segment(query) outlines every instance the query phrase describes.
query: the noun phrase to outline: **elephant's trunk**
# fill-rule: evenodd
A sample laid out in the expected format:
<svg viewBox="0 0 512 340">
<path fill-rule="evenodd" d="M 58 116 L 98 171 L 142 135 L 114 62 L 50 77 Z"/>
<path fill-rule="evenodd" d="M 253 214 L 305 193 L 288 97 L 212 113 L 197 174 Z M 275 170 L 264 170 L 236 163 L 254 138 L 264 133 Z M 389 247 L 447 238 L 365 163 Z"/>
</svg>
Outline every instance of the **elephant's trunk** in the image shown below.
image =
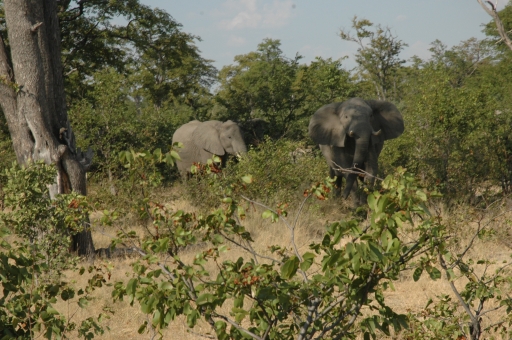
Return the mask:
<svg viewBox="0 0 512 340">
<path fill-rule="evenodd" d="M 356 143 L 353 162 L 352 167 L 354 168 L 358 168 L 362 169 L 366 160 L 368 153 L 369 142 L 369 138 L 356 138 Z M 346 186 L 344 190 L 343 197 L 346 199 L 349 195 L 356 180 L 359 175 L 355 173 L 352 173 L 347 176 L 346 182 Z"/>
<path fill-rule="evenodd" d="M 240 143 L 240 145 L 235 146 L 235 155 L 238 157 L 240 157 L 247 152 L 247 148 L 245 144 L 246 143 Z"/>
</svg>

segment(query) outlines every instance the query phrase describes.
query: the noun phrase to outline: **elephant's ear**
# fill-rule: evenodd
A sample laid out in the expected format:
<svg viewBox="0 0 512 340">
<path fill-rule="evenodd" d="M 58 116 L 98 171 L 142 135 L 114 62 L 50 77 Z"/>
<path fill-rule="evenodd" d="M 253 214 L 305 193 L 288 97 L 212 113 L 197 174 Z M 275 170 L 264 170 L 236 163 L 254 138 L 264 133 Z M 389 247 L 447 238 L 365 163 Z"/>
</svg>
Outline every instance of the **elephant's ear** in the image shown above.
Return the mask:
<svg viewBox="0 0 512 340">
<path fill-rule="evenodd" d="M 340 147 L 344 147 L 346 132 L 346 128 L 342 125 L 337 113 L 340 103 L 332 103 L 324 106 L 317 110 L 311 119 L 308 130 L 309 135 L 316 144 L 337 146 Z"/>
<path fill-rule="evenodd" d="M 367 100 L 368 105 L 372 108 L 375 123 L 374 129 L 381 129 L 384 140 L 394 139 L 400 136 L 404 131 L 404 123 L 403 118 L 400 112 L 396 106 L 390 102 L 377 100 Z"/>
<path fill-rule="evenodd" d="M 193 135 L 193 140 L 197 147 L 218 156 L 222 156 L 226 153 L 221 143 L 217 126 L 219 126 L 223 123 L 215 121 L 208 121 L 202 123 L 194 130 Z"/>
</svg>

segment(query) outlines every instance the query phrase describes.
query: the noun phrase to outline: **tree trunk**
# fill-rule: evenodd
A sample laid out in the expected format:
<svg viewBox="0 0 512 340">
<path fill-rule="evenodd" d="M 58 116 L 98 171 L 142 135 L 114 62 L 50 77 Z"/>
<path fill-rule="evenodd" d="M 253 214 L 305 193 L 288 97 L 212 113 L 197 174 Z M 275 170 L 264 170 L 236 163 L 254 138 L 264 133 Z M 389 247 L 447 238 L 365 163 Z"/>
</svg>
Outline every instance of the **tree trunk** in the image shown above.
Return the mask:
<svg viewBox="0 0 512 340">
<path fill-rule="evenodd" d="M 92 155 L 91 149 L 85 155 L 76 147 L 74 135 L 68 120 L 64 90 L 61 60 L 60 33 L 57 15 L 56 0 L 4 0 L 5 17 L 10 50 L 10 59 L 3 41 L 0 37 L 0 104 L 5 115 L 18 162 L 23 165 L 30 161 L 42 160 L 48 164 L 55 164 L 58 172 L 55 188 L 51 190 L 52 194 L 59 193 L 69 193 L 73 190 L 82 195 L 86 195 L 86 185 L 85 174 L 91 163 Z M 90 230 L 86 227 L 84 231 L 73 237 L 73 248 L 81 255 L 88 255 L 94 252 Z"/>
</svg>

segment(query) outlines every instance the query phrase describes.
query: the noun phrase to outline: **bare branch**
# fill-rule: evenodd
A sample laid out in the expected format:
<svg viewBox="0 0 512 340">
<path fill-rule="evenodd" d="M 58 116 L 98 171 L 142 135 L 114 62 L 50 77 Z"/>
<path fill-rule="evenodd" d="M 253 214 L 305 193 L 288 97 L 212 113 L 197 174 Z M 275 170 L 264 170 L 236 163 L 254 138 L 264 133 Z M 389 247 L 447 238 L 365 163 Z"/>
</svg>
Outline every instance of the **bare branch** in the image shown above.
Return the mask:
<svg viewBox="0 0 512 340">
<path fill-rule="evenodd" d="M 224 238 L 243 249 L 251 254 L 255 257 L 257 257 L 269 260 L 277 263 L 281 265 L 283 264 L 282 261 L 279 260 L 268 256 L 262 255 L 253 250 L 253 249 L 246 246 L 228 237 L 227 235 L 223 234 L 222 234 Z"/>
<path fill-rule="evenodd" d="M 240 331 L 245 333 L 257 340 L 263 340 L 265 339 L 255 334 L 244 328 L 234 321 L 227 317 L 223 315 L 220 315 L 216 313 L 213 313 L 212 316 L 215 317 L 222 319 L 230 324 Z"/>
<path fill-rule="evenodd" d="M 449 284 L 456 297 L 468 316 L 469 316 L 473 325 L 478 325 L 478 320 L 472 312 L 470 308 L 466 303 L 455 286 L 453 282 L 454 281 L 449 280 Z M 439 261 L 442 268 L 447 272 L 448 268 L 443 256 L 439 253 Z"/>
<path fill-rule="evenodd" d="M 383 181 L 383 179 L 367 172 L 362 169 L 355 167 L 348 168 L 344 168 L 334 162 L 332 162 L 332 166 L 334 170 L 344 173 L 353 174 L 364 175 L 370 178 L 373 178 L 378 180 Z"/>
<path fill-rule="evenodd" d="M 484 1 L 489 4 L 491 8 L 489 8 L 486 4 L 485 5 L 483 0 L 477 0 L 478 2 L 485 11 L 494 19 L 496 26 L 496 27 L 501 38 L 510 50 L 512 50 L 512 41 L 508 35 L 501 20 L 498 15 L 496 5 L 489 1 Z"/>
</svg>

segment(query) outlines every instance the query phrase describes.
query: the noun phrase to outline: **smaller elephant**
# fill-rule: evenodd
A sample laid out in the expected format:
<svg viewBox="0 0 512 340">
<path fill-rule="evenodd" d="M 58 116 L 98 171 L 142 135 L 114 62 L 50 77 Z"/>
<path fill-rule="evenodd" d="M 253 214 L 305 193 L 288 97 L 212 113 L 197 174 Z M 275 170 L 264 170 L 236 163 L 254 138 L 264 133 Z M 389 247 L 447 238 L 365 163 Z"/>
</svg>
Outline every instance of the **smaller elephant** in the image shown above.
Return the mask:
<svg viewBox="0 0 512 340">
<path fill-rule="evenodd" d="M 238 124 L 229 120 L 225 122 L 214 120 L 202 122 L 195 120 L 180 126 L 175 132 L 172 139 L 172 143 L 181 142 L 184 146 L 177 151 L 181 159 L 177 163 L 178 169 L 183 177 L 188 174 L 193 163 L 199 163 L 206 164 L 207 160 L 216 155 L 221 158 L 221 166 L 224 166 L 229 155 L 239 155 L 247 152 L 247 148 L 243 136 L 242 132 Z"/>
<path fill-rule="evenodd" d="M 346 180 L 343 197 L 348 198 L 358 177 L 363 174 L 357 173 L 359 169 L 364 171 L 367 182 L 372 185 L 378 170 L 378 158 L 383 148 L 384 141 L 399 137 L 404 131 L 404 122 L 401 114 L 395 105 L 387 101 L 373 100 L 365 100 L 358 98 L 352 98 L 343 102 L 333 103 L 323 106 L 316 111 L 310 121 L 308 132 L 313 141 L 318 144 L 330 168 L 330 177 L 337 177 L 337 190 L 341 189 L 342 177 Z M 343 172 L 340 168 L 352 170 L 352 173 Z"/>
</svg>

